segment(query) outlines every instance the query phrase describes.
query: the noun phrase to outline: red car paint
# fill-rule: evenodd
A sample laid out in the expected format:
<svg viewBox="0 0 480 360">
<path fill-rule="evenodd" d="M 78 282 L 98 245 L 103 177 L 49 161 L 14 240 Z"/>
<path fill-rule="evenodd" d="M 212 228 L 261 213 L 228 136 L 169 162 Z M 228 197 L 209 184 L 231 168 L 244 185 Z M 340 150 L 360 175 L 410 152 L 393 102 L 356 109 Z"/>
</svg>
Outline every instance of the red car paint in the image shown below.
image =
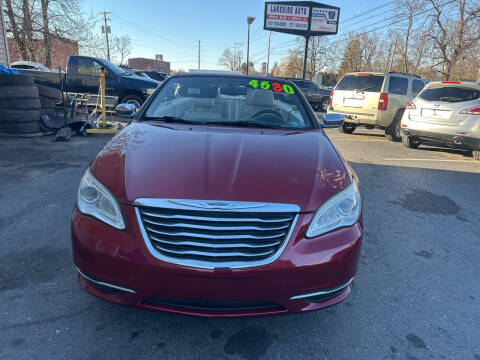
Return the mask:
<svg viewBox="0 0 480 360">
<path fill-rule="evenodd" d="M 302 300 L 290 300 L 292 296 L 334 287 L 354 277 L 359 260 L 363 229 L 361 217 L 353 226 L 336 230 L 312 239 L 305 239 L 305 233 L 316 209 L 330 197 L 346 187 L 351 182 L 351 175 L 322 129 L 298 130 L 286 130 L 174 124 L 163 124 L 159 122 L 134 122 L 113 138 L 104 148 L 90 166 L 91 172 L 118 199 L 127 229 L 120 231 L 74 209 L 72 220 L 72 244 L 75 264 L 84 274 L 111 284 L 133 289 L 136 293 L 108 294 L 92 286 L 79 274 L 79 282 L 85 290 L 98 297 L 125 305 L 205 317 L 253 316 L 315 310 L 333 305 L 345 299 L 351 291 L 352 283 L 339 294 L 327 300 L 313 303 Z M 204 269 L 178 265 L 159 260 L 150 254 L 143 240 L 133 204 L 137 198 L 167 198 L 265 202 L 295 204 L 300 207 L 300 215 L 286 247 L 278 259 L 267 265 L 235 269 Z M 231 301 L 266 301 L 276 303 L 280 307 L 273 309 L 223 310 L 206 310 L 145 303 L 144 300 L 152 297 L 163 297 L 179 299 Z"/>
</svg>

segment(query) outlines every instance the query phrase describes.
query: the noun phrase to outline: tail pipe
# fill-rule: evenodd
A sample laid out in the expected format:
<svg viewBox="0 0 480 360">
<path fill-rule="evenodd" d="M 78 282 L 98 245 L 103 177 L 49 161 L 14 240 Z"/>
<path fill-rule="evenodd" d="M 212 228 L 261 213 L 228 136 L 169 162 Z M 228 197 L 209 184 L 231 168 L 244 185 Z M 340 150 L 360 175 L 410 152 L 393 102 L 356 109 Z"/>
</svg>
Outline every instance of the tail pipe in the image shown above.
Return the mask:
<svg viewBox="0 0 480 360">
<path fill-rule="evenodd" d="M 454 137 L 453 139 L 453 143 L 456 145 L 463 145 L 463 140 L 459 137 Z"/>
</svg>

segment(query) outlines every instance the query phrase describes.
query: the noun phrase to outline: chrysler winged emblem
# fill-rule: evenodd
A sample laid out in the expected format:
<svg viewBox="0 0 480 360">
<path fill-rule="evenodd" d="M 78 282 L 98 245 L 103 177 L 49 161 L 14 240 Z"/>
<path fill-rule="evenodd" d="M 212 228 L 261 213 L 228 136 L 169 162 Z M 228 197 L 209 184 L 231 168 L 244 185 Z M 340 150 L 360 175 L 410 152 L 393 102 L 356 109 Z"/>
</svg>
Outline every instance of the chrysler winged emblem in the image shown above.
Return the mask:
<svg viewBox="0 0 480 360">
<path fill-rule="evenodd" d="M 168 200 L 172 203 L 183 206 L 188 207 L 198 208 L 208 210 L 219 210 L 228 211 L 241 209 L 258 208 L 267 206 L 268 205 L 263 203 L 241 202 L 237 202 L 233 201 L 231 202 L 227 201 L 199 200 Z"/>
</svg>

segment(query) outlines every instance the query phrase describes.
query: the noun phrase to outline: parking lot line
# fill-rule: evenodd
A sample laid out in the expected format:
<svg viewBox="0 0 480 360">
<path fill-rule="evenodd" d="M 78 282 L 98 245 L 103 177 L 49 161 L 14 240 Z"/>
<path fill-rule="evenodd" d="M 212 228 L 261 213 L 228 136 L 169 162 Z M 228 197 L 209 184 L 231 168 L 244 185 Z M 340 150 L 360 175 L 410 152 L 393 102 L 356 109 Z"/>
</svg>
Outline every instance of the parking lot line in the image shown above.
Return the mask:
<svg viewBox="0 0 480 360">
<path fill-rule="evenodd" d="M 468 162 L 472 163 L 476 162 L 474 160 L 446 159 L 437 159 L 419 158 L 383 158 L 384 161 L 412 161 L 439 162 Z"/>
</svg>

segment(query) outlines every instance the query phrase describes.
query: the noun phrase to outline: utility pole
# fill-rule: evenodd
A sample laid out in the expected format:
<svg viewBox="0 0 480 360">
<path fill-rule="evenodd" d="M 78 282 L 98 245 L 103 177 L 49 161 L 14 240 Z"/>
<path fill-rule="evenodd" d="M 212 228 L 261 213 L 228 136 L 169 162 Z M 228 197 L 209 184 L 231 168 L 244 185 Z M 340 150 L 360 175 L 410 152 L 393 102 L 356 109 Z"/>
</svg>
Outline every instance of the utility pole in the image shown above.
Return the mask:
<svg viewBox="0 0 480 360">
<path fill-rule="evenodd" d="M 104 12 L 100 12 L 100 14 L 103 14 L 104 22 L 103 31 L 105 32 L 106 40 L 107 54 L 107 58 L 110 62 L 110 55 L 109 42 L 108 33 L 110 32 L 110 28 L 107 25 L 107 20 L 111 20 L 109 19 L 107 19 L 107 14 L 109 14 L 112 12 L 102 11 Z"/>
<path fill-rule="evenodd" d="M 247 19 L 248 28 L 247 47 L 247 52 L 246 69 L 246 73 L 248 76 L 249 72 L 249 52 L 250 34 L 250 28 L 251 22 L 252 24 L 255 19 L 255 17 L 248 16 Z"/>
<path fill-rule="evenodd" d="M 305 42 L 304 57 L 303 70 L 302 75 L 302 79 L 304 80 L 306 75 L 306 71 L 308 55 L 308 46 L 310 37 L 309 36 L 305 36 Z"/>
<path fill-rule="evenodd" d="M 398 35 L 397 33 L 395 40 L 393 50 L 392 56 L 388 71 L 391 72 L 392 70 L 394 60 L 395 56 L 396 49 L 397 45 Z"/>
<path fill-rule="evenodd" d="M 271 31 L 269 31 L 268 38 L 267 56 L 266 75 L 269 75 L 269 69 L 270 53 L 270 45 L 271 35 Z"/>
<path fill-rule="evenodd" d="M 198 40 L 198 69 L 200 69 L 200 40 Z"/>
</svg>

